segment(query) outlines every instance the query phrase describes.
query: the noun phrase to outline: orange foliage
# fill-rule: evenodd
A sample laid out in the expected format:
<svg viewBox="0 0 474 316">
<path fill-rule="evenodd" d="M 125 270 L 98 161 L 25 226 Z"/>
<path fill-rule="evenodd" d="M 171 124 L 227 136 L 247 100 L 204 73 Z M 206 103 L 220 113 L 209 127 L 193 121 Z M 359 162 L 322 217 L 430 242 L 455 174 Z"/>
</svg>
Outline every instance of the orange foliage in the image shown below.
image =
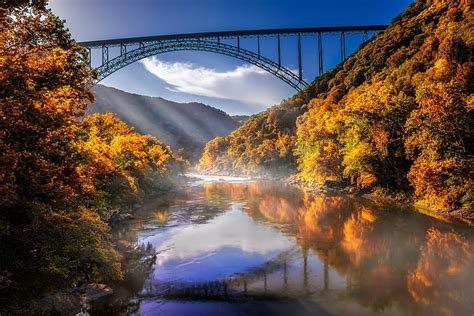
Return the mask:
<svg viewBox="0 0 474 316">
<path fill-rule="evenodd" d="M 472 284 L 466 285 L 470 271 L 474 263 L 474 248 L 471 243 L 458 233 L 454 232 L 442 232 L 436 228 L 432 228 L 427 231 L 427 244 L 421 248 L 421 255 L 415 270 L 410 273 L 408 279 L 408 288 L 409 292 L 416 301 L 432 309 L 434 313 L 441 315 L 459 315 L 468 313 L 471 301 L 474 294 L 474 290 Z"/>
</svg>

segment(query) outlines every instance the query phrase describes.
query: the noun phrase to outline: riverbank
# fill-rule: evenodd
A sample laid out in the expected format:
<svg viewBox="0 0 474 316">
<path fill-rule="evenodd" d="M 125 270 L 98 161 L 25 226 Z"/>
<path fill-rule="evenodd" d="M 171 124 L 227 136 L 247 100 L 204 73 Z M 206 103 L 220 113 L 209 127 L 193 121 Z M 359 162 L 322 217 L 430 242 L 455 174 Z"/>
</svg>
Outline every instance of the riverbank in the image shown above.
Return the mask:
<svg viewBox="0 0 474 316">
<path fill-rule="evenodd" d="M 372 192 L 368 193 L 360 191 L 354 192 L 354 190 L 344 183 L 335 181 L 331 181 L 321 185 L 311 182 L 302 181 L 293 175 L 284 180 L 286 183 L 299 186 L 303 191 L 310 193 L 332 193 L 345 194 L 349 196 L 354 196 L 359 197 L 389 205 L 395 205 L 413 208 L 418 212 L 445 221 L 456 221 L 461 222 L 470 226 L 474 226 L 474 210 L 463 209 L 451 210 L 438 210 L 417 204 L 418 203 L 413 202 L 413 199 L 404 194 L 397 197 L 383 195 Z"/>
<path fill-rule="evenodd" d="M 114 306 L 114 314 L 127 314 L 134 309 L 133 299 L 138 292 L 143 288 L 144 283 L 150 272 L 156 258 L 156 256 L 151 248 L 144 246 L 123 245 L 117 249 L 122 256 L 122 264 L 123 280 L 109 283 L 95 283 L 81 284 L 71 288 L 67 288 L 50 293 L 40 299 L 32 301 L 25 307 L 11 311 L 12 314 L 31 315 L 75 315 L 81 313 L 81 315 L 95 315 L 94 311 L 103 309 L 106 305 L 110 311 L 110 306 Z"/>
<path fill-rule="evenodd" d="M 139 244 L 132 240 L 127 240 L 121 237 L 121 232 L 129 230 L 129 226 L 140 220 L 140 210 L 152 201 L 168 201 L 181 192 L 188 182 L 185 176 L 177 176 L 160 186 L 146 192 L 136 192 L 132 198 L 121 204 L 116 204 L 111 208 L 108 221 L 104 221 L 104 225 L 108 226 L 109 233 L 108 244 L 110 248 L 117 252 L 119 259 L 121 279 L 111 279 L 107 276 L 99 275 L 92 271 L 89 275 L 90 279 L 84 278 L 71 285 L 64 285 L 47 292 L 43 295 L 10 307 L 8 312 L 14 314 L 47 315 L 53 314 L 68 315 L 75 315 L 81 312 L 92 312 L 97 309 L 102 310 L 104 305 L 115 307 L 117 314 L 123 314 L 133 310 L 132 300 L 142 288 L 156 258 L 153 248 L 146 244 Z"/>
</svg>

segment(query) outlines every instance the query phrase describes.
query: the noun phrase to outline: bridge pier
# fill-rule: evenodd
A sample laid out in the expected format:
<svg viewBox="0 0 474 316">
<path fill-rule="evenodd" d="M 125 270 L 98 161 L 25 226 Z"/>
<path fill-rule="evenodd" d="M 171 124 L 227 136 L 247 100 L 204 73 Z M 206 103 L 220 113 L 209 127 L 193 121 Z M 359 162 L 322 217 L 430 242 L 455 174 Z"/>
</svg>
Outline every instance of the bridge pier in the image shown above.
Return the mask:
<svg viewBox="0 0 474 316">
<path fill-rule="evenodd" d="M 322 36 L 321 32 L 319 32 L 317 33 L 318 41 L 318 61 L 319 71 L 319 75 L 320 77 L 323 73 L 324 72 L 323 67 L 323 51 L 322 40 Z"/>
<path fill-rule="evenodd" d="M 280 69 L 281 66 L 281 51 L 280 38 L 280 34 L 277 34 L 277 39 L 278 55 L 278 65 Z"/>
<path fill-rule="evenodd" d="M 260 51 L 260 36 L 257 36 L 257 47 L 258 55 L 258 59 L 260 59 L 261 52 Z"/>
<path fill-rule="evenodd" d="M 343 32 L 341 32 L 340 35 L 341 52 L 341 62 L 345 61 L 346 57 L 345 40 L 345 33 Z"/>
<path fill-rule="evenodd" d="M 298 33 L 298 71 L 299 77 L 298 75 L 300 82 L 302 79 L 302 63 L 301 46 L 301 35 L 302 34 Z"/>
<path fill-rule="evenodd" d="M 257 49 L 258 59 L 260 59 L 260 36 L 257 36 Z"/>
<path fill-rule="evenodd" d="M 120 55 L 125 55 L 127 52 L 127 48 L 126 44 L 121 43 L 120 46 L 121 50 L 120 51 Z"/>
<path fill-rule="evenodd" d="M 108 63 L 109 59 L 109 53 L 108 46 L 104 46 L 106 45 L 102 46 L 102 62 L 103 66 L 104 64 Z"/>
</svg>

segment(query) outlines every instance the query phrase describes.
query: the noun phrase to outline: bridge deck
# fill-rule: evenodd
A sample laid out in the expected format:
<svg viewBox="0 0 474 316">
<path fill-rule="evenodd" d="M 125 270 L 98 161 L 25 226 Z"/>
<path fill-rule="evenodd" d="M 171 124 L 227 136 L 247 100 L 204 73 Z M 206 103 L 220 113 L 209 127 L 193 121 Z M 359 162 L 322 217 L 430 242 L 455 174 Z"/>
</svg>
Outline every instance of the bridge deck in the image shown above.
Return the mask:
<svg viewBox="0 0 474 316">
<path fill-rule="evenodd" d="M 181 34 L 163 35 L 140 37 L 112 39 L 80 42 L 79 45 L 90 48 L 106 46 L 118 46 L 121 44 L 128 44 L 144 42 L 149 42 L 167 40 L 192 39 L 219 38 L 223 39 L 226 38 L 245 37 L 266 36 L 285 35 L 326 33 L 353 32 L 358 32 L 383 31 L 388 25 L 366 25 L 364 26 L 341 26 L 319 27 L 297 28 L 272 29 L 254 30 L 231 31 L 215 32 L 191 33 Z"/>
</svg>

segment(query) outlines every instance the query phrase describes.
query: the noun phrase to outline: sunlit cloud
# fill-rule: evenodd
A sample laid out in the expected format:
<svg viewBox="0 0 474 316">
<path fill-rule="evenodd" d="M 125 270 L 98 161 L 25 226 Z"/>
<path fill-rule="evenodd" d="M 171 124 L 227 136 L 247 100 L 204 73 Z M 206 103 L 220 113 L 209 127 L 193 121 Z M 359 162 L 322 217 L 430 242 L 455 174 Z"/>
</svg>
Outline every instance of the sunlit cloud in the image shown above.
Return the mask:
<svg viewBox="0 0 474 316">
<path fill-rule="evenodd" d="M 175 62 L 168 62 L 162 61 L 155 57 L 149 57 L 141 61 L 147 71 L 164 81 L 169 85 L 168 89 L 172 91 L 186 93 L 194 95 L 224 99 L 234 100 L 253 105 L 268 106 L 278 103 L 293 93 L 291 88 L 271 75 L 267 72 L 253 65 L 243 65 L 228 71 L 220 71 L 195 65 L 191 63 Z"/>
<path fill-rule="evenodd" d="M 156 235 L 143 238 L 140 242 L 144 244 L 150 243 L 159 253 L 157 261 L 161 265 L 171 260 L 184 259 L 188 259 L 192 257 L 200 256 L 217 251 L 224 248 L 232 248 L 247 253 L 266 255 L 273 253 L 280 253 L 291 249 L 292 245 L 291 241 L 277 230 L 269 227 L 256 225 L 254 221 L 247 215 L 243 213 L 238 205 L 233 205 L 231 210 L 213 219 L 208 223 L 197 226 L 191 225 L 179 230 L 170 230 L 168 236 L 162 237 L 157 239 Z M 252 234 L 246 233 L 251 231 Z"/>
</svg>

